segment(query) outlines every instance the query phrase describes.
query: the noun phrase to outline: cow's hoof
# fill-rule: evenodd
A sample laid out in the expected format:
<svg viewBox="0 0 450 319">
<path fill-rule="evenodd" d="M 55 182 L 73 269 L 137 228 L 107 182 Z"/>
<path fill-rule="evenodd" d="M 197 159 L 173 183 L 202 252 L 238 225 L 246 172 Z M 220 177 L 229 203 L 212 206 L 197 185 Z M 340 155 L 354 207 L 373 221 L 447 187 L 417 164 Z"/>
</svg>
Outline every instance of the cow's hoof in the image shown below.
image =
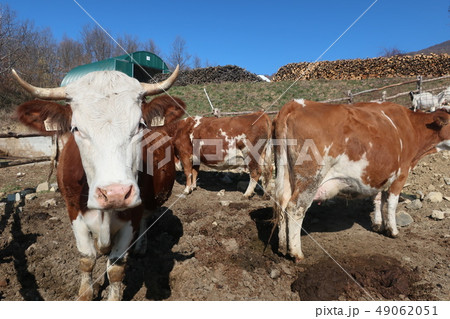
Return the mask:
<svg viewBox="0 0 450 319">
<path fill-rule="evenodd" d="M 88 285 L 83 285 L 80 287 L 79 294 L 77 300 L 78 301 L 89 301 L 93 300 L 94 292 L 94 290 L 92 286 Z"/>
<path fill-rule="evenodd" d="M 398 230 L 396 230 L 386 229 L 385 232 L 386 236 L 393 238 L 397 238 L 399 235 L 399 234 Z"/>
<path fill-rule="evenodd" d="M 305 258 L 304 256 L 298 256 L 294 257 L 294 260 L 295 264 L 299 264 L 303 262 Z"/>
<path fill-rule="evenodd" d="M 250 194 L 243 194 L 243 198 L 246 199 L 251 199 L 254 195 L 254 193 Z"/>
<path fill-rule="evenodd" d="M 382 233 L 384 229 L 382 224 L 372 224 L 372 229 L 373 231 L 378 233 Z"/>
</svg>

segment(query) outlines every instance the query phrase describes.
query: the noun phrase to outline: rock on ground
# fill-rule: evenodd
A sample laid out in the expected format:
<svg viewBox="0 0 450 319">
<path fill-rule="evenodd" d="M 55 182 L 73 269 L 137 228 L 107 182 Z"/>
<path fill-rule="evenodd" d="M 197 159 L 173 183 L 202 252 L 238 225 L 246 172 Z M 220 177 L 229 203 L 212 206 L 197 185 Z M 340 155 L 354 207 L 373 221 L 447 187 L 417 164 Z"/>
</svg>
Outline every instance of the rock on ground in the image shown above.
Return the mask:
<svg viewBox="0 0 450 319">
<path fill-rule="evenodd" d="M 413 218 L 407 213 L 404 211 L 399 211 L 396 215 L 396 220 L 397 226 L 402 227 L 406 226 L 414 222 Z"/>
<path fill-rule="evenodd" d="M 443 198 L 443 197 L 442 193 L 438 192 L 431 192 L 424 198 L 427 200 L 433 203 L 438 203 L 442 202 Z"/>
<path fill-rule="evenodd" d="M 44 183 L 39 184 L 36 189 L 36 191 L 37 193 L 47 191 L 49 190 L 49 184 L 48 182 L 44 182 Z"/>
<path fill-rule="evenodd" d="M 433 219 L 437 220 L 441 220 L 445 219 L 445 213 L 443 211 L 437 210 L 433 210 L 431 215 L 429 216 Z"/>
</svg>

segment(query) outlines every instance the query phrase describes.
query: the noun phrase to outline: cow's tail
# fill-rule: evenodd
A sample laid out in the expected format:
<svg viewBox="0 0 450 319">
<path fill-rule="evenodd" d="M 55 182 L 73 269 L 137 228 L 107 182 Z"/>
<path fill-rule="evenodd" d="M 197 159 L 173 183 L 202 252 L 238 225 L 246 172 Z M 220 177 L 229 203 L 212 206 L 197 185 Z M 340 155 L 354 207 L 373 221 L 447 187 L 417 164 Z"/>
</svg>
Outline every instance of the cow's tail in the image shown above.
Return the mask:
<svg viewBox="0 0 450 319">
<path fill-rule="evenodd" d="M 273 150 L 273 161 L 275 169 L 275 189 L 273 193 L 274 204 L 273 209 L 273 216 L 271 221 L 273 225 L 268 241 L 264 250 L 271 241 L 275 229 L 280 226 L 280 222 L 283 217 L 283 211 L 285 207 L 281 207 L 284 205 L 283 200 L 286 196 L 282 195 L 288 193 L 291 191 L 288 166 L 286 168 L 288 153 L 286 141 L 286 131 L 284 130 L 280 132 L 277 128 L 277 121 L 279 114 L 277 116 L 271 123 L 271 147 Z"/>
<path fill-rule="evenodd" d="M 269 243 L 276 227 L 281 227 L 280 223 L 284 217 L 283 213 L 290 199 L 292 192 L 290 177 L 289 170 L 290 172 L 289 164 L 289 160 L 286 125 L 284 125 L 285 129 L 281 130 L 277 125 L 280 121 L 280 115 L 279 113 L 272 123 L 272 141 L 274 152 L 275 174 L 275 191 L 273 192 L 274 198 L 273 216 L 272 220 L 273 226 L 268 242 Z"/>
</svg>

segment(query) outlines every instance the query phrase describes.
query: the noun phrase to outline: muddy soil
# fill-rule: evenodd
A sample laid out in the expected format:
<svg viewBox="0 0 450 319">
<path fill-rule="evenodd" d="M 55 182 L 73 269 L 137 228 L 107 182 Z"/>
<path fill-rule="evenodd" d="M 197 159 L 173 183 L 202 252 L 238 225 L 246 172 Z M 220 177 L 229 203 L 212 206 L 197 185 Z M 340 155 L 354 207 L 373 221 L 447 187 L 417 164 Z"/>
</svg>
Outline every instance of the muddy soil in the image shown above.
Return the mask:
<svg viewBox="0 0 450 319">
<path fill-rule="evenodd" d="M 432 203 L 424 199 L 420 209 L 409 208 L 408 201 L 436 190 L 450 197 L 450 185 L 446 185 L 445 178 L 450 178 L 450 152 L 430 156 L 421 161 L 411 175 L 403 191 L 406 201 L 399 203 L 398 210 L 407 212 L 415 221 L 411 224 L 401 228 L 399 238 L 393 239 L 371 231 L 370 224 L 371 201 L 365 200 L 333 200 L 310 208 L 304 223 L 303 248 L 306 258 L 300 265 L 278 254 L 276 232 L 270 240 L 272 211 L 272 202 L 263 198 L 260 192 L 249 200 L 242 198 L 243 191 L 236 188 L 248 181 L 248 175 L 243 173 L 228 173 L 224 181 L 225 173 L 202 171 L 199 176 L 199 188 L 186 198 L 179 196 L 183 189 L 183 177 L 179 173 L 171 199 L 149 221 L 148 239 L 149 247 L 145 257 L 130 256 L 125 281 L 124 300 L 448 300 L 450 295 L 450 218 L 436 220 L 429 217 L 433 210 L 450 210 L 450 202 L 445 199 L 439 203 Z M 40 192 L 35 199 L 27 202 L 6 203 L 6 197 L 15 191 L 33 187 L 47 179 L 48 163 L 0 169 L 1 198 L 5 204 L 0 207 L 0 300 L 75 300 L 79 286 L 78 252 L 60 192 Z M 106 257 L 100 257 L 96 265 L 94 278 L 98 279 L 98 301 L 105 295 L 105 279 Z M 42 206 L 47 199 L 55 199 L 56 203 Z"/>
</svg>

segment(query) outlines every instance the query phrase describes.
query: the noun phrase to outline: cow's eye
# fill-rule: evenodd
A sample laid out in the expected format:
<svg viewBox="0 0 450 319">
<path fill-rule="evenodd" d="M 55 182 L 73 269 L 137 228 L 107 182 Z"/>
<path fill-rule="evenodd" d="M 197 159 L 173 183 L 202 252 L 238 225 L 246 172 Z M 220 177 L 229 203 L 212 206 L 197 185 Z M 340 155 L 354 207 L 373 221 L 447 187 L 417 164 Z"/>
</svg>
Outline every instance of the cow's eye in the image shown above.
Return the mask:
<svg viewBox="0 0 450 319">
<path fill-rule="evenodd" d="M 79 131 L 77 127 L 76 126 L 72 126 L 70 130 L 70 131 L 72 134 Z"/>
<path fill-rule="evenodd" d="M 148 128 L 147 127 L 147 125 L 143 119 L 141 119 L 139 124 L 139 128 L 140 130 Z"/>
</svg>

